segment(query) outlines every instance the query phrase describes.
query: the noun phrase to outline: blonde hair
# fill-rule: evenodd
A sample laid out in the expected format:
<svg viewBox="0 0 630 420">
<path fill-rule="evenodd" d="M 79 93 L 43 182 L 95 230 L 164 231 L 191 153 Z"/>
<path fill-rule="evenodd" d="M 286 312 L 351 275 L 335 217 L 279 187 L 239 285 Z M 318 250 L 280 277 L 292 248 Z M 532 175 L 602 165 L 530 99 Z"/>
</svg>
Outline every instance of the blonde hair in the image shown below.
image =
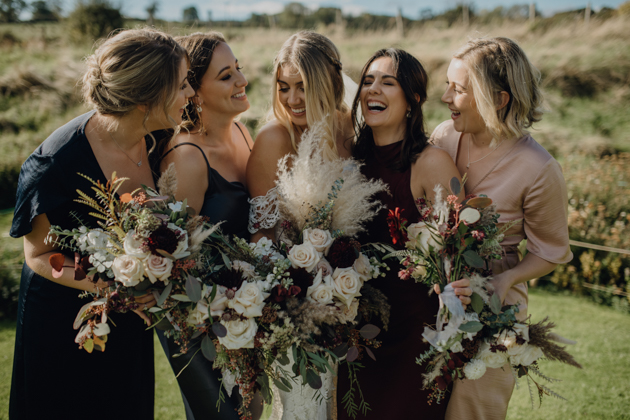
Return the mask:
<svg viewBox="0 0 630 420">
<path fill-rule="evenodd" d="M 140 29 L 138 30 L 125 30 L 105 40 L 86 61 L 88 67 L 82 81 L 82 91 L 84 100 L 95 108 L 99 114 L 120 117 L 137 108 L 137 105 L 146 105 L 147 109 L 142 124 L 145 125 L 151 112 L 159 107 L 173 127 L 177 128 L 177 123 L 168 115 L 168 111 L 177 98 L 179 85 L 184 81 L 179 79 L 179 73 L 182 60 L 187 60 L 187 52 L 170 35 L 151 29 Z M 107 127 L 111 130 L 115 127 Z"/>
<path fill-rule="evenodd" d="M 522 49 L 510 38 L 497 37 L 472 39 L 455 54 L 454 58 L 461 59 L 466 63 L 469 79 L 469 87 L 473 90 L 477 107 L 486 126 L 493 137 L 494 141 L 507 138 L 520 138 L 529 132 L 525 129 L 542 119 L 543 110 L 543 96 L 539 86 L 541 75 L 539 70 L 531 63 Z M 499 101 L 499 94 L 503 91 L 507 92 L 509 96 L 508 104 L 499 110 L 495 109 Z"/>
<path fill-rule="evenodd" d="M 280 102 L 276 82 L 281 67 L 293 67 L 302 77 L 305 91 L 306 113 L 307 125 L 311 126 L 320 121 L 324 121 L 322 149 L 325 158 L 332 159 L 338 157 L 335 136 L 340 124 L 337 110 L 345 115 L 350 110 L 344 102 L 344 86 L 339 52 L 334 44 L 326 37 L 313 31 L 300 31 L 291 36 L 282 46 L 274 61 L 273 71 L 274 85 L 272 96 L 272 110 L 269 114 L 268 119 L 276 118 L 289 132 L 293 149 L 297 151 L 296 140 L 296 134 L 299 130 L 292 124 L 290 115 Z"/>
</svg>

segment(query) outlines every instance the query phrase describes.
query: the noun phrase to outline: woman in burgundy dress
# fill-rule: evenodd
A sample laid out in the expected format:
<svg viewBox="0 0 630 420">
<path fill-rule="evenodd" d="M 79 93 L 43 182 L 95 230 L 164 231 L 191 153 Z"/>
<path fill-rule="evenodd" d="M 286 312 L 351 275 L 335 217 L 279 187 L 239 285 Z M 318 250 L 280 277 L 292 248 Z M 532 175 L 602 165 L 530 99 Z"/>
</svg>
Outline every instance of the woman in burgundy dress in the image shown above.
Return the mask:
<svg viewBox="0 0 630 420">
<path fill-rule="evenodd" d="M 442 150 L 429 145 L 424 126 L 422 107 L 427 98 L 427 75 L 419 61 L 404 50 L 391 48 L 377 51 L 363 68 L 359 91 L 353 103 L 353 117 L 357 114 L 359 104 L 364 118 L 357 128 L 358 136 L 354 156 L 366 163 L 362 170 L 368 178 L 380 178 L 389 186 L 390 194 L 383 193 L 376 197 L 386 206 L 367 228 L 361 242 L 391 242 L 386 221 L 388 210 L 402 209 L 402 216 L 411 223 L 419 221 L 419 214 L 414 202 L 416 198 L 425 197 L 430 201 L 434 199 L 434 187 L 439 183 L 447 188 L 452 177 L 461 178 L 450 156 Z M 421 391 L 424 368 L 415 363 L 416 358 L 430 347 L 421 336 L 426 324 L 434 324 L 438 306 L 438 297 L 428 295 L 429 289 L 422 284 L 398 279 L 394 269 L 386 278 L 371 280 L 370 285 L 382 291 L 388 298 L 391 308 L 389 327 L 378 336 L 383 345 L 374 351 L 376 362 L 366 357 L 360 361 L 366 367 L 358 371 L 358 379 L 364 396 L 371 409 L 365 417 L 360 413 L 359 418 L 382 419 L 443 418 L 446 410 L 446 400 L 439 404 L 427 404 L 429 391 Z M 348 365 L 342 364 L 339 369 L 338 390 L 338 414 L 340 419 L 349 418 L 342 401 L 349 388 Z M 468 295 L 472 291 L 468 288 L 459 288 L 458 293 Z M 470 302 L 467 296 L 460 296 L 464 304 Z"/>
</svg>

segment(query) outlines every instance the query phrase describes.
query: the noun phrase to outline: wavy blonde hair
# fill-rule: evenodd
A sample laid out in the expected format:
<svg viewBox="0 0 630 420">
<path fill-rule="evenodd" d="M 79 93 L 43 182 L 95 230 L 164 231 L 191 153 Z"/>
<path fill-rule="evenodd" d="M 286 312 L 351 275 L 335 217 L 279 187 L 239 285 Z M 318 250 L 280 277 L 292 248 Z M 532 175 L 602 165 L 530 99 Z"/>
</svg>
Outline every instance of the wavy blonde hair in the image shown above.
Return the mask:
<svg viewBox="0 0 630 420">
<path fill-rule="evenodd" d="M 302 77 L 305 91 L 306 113 L 307 123 L 309 127 L 320 121 L 325 121 L 322 131 L 322 150 L 325 157 L 330 160 L 338 157 L 335 136 L 340 124 L 338 113 L 346 114 L 350 110 L 344 102 L 344 88 L 342 72 L 342 66 L 338 49 L 327 37 L 312 31 L 300 31 L 291 36 L 282 46 L 274 61 L 273 71 L 274 85 L 272 96 L 272 107 L 266 120 L 277 119 L 289 132 L 293 149 L 297 151 L 296 135 L 300 130 L 292 124 L 290 114 L 280 102 L 276 82 L 281 67 L 293 67 Z"/>
<path fill-rule="evenodd" d="M 107 39 L 86 59 L 87 70 L 82 79 L 82 93 L 85 102 L 92 105 L 99 114 L 120 117 L 137 108 L 138 105 L 146 105 L 147 109 L 142 122 L 144 127 L 153 109 L 158 109 L 162 111 L 175 130 L 177 123 L 167 113 L 177 98 L 180 84 L 179 73 L 182 60 L 189 60 L 186 51 L 169 35 L 159 31 L 150 29 L 139 29 L 137 30 L 124 30 Z M 109 130 L 116 128 L 110 125 Z"/>
<path fill-rule="evenodd" d="M 531 63 L 526 55 L 516 42 L 508 38 L 498 37 L 472 39 L 452 56 L 465 62 L 468 70 L 469 86 L 473 90 L 477 107 L 486 126 L 493 137 L 493 142 L 502 139 L 515 137 L 519 138 L 528 133 L 526 129 L 542 119 L 543 109 L 543 96 L 539 85 L 541 76 L 540 71 Z M 502 91 L 509 93 L 509 100 L 506 106 L 498 110 L 496 108 Z"/>
</svg>

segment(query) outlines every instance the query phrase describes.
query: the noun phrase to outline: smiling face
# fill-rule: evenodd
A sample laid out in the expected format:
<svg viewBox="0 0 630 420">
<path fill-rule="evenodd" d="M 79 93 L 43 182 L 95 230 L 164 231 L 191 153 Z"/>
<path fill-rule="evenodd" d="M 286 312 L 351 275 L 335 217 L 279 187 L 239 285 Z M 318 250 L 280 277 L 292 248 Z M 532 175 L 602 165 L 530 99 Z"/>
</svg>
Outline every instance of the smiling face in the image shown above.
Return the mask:
<svg viewBox="0 0 630 420">
<path fill-rule="evenodd" d="M 226 114 L 232 118 L 249 109 L 250 105 L 245 90 L 248 83 L 246 78 L 242 73 L 237 60 L 229 47 L 226 43 L 220 42 L 214 50 L 211 62 L 201 80 L 200 87 L 197 92 L 198 100 L 202 105 L 203 110 L 213 113 Z"/>
<path fill-rule="evenodd" d="M 291 119 L 291 122 L 297 126 L 303 128 L 307 127 L 305 91 L 304 83 L 301 74 L 291 65 L 279 66 L 277 83 L 278 95 L 278 99 L 281 105 L 285 108 Z"/>
<path fill-rule="evenodd" d="M 454 58 L 450 64 L 447 73 L 447 88 L 441 99 L 448 106 L 451 111 L 451 117 L 454 122 L 454 127 L 456 131 L 472 134 L 478 134 L 486 131 L 486 126 L 479 112 L 476 104 L 473 90 L 469 83 L 468 70 L 464 61 Z"/>
<path fill-rule="evenodd" d="M 153 131 L 168 128 L 173 128 L 173 121 L 177 124 L 181 124 L 185 106 L 188 102 L 188 99 L 192 97 L 195 93 L 188 81 L 188 64 L 186 60 L 182 58 L 179 68 L 177 78 L 177 91 L 174 102 L 168 107 L 167 112 L 168 118 L 164 113 L 164 105 L 158 105 L 151 108 L 149 120 L 146 122 L 146 126 L 149 131 Z"/>
<path fill-rule="evenodd" d="M 374 131 L 388 132 L 397 140 L 403 139 L 406 128 L 406 116 L 409 106 L 404 93 L 395 75 L 393 62 L 390 57 L 380 57 L 372 62 L 366 73 L 361 87 L 360 98 L 363 116 L 367 125 Z"/>
</svg>

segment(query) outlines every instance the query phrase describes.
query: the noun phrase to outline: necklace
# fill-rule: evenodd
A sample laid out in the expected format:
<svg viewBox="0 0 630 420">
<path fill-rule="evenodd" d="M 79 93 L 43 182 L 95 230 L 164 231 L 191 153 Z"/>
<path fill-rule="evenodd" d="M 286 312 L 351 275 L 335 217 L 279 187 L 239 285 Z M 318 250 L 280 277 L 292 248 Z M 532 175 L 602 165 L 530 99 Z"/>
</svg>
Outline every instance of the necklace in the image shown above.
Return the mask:
<svg viewBox="0 0 630 420">
<path fill-rule="evenodd" d="M 114 137 L 111 132 L 108 131 L 110 137 L 121 151 L 127 156 L 129 160 L 139 167 L 142 165 L 142 157 L 143 153 L 142 152 L 142 147 L 140 153 L 140 158 L 137 162 L 132 158 L 129 155 L 118 143 Z"/>
<path fill-rule="evenodd" d="M 501 144 L 505 141 L 505 138 L 495 147 L 487 154 L 482 157 L 481 158 L 471 162 L 470 159 L 470 151 L 471 139 L 471 135 L 469 135 L 468 146 L 468 162 L 465 169 L 469 169 L 470 165 L 474 163 L 478 162 L 482 160 L 491 154 L 497 149 L 499 148 Z"/>
</svg>

